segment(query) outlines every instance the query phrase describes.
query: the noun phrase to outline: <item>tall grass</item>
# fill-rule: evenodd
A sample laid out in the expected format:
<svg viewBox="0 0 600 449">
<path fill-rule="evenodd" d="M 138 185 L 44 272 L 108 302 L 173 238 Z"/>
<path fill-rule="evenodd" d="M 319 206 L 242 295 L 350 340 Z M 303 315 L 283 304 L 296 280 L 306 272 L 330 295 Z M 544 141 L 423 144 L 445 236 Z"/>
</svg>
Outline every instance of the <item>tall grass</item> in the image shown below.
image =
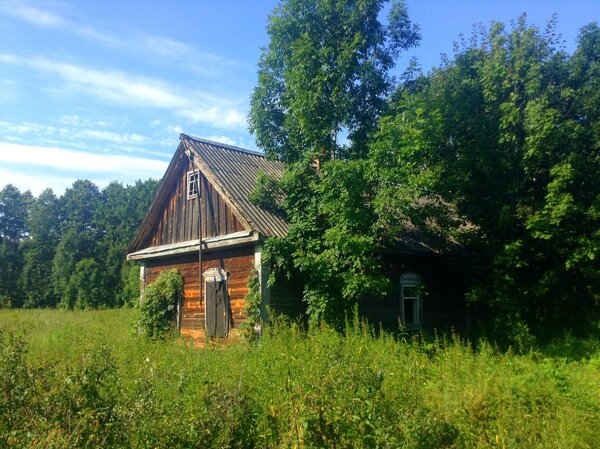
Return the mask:
<svg viewBox="0 0 600 449">
<path fill-rule="evenodd" d="M 0 329 L 3 333 L 0 346 L 0 447 L 53 447 L 184 448 L 201 447 L 476 448 L 493 447 L 518 448 L 595 448 L 600 440 L 600 356 L 580 357 L 574 360 L 535 353 L 520 355 L 499 352 L 483 343 L 476 349 L 456 338 L 400 341 L 384 334 L 376 337 L 360 323 L 349 324 L 344 336 L 324 326 L 305 332 L 292 325 L 274 327 L 258 343 L 211 347 L 199 350 L 183 340 L 153 342 L 137 337 L 130 326 L 135 320 L 132 310 L 109 310 L 93 312 L 43 311 L 0 311 Z"/>
</svg>

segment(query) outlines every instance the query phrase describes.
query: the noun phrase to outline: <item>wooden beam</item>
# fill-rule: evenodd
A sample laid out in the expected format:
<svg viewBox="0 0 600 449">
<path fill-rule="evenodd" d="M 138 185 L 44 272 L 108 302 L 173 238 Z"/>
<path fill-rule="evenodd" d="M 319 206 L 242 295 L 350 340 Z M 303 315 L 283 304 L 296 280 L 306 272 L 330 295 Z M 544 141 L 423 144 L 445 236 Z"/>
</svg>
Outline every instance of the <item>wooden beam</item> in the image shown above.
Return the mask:
<svg viewBox="0 0 600 449">
<path fill-rule="evenodd" d="M 144 249 L 127 255 L 127 260 L 142 260 L 195 252 L 199 250 L 199 240 L 190 240 L 192 241 L 181 242 L 173 244 L 157 246 Z M 255 243 L 261 240 L 261 236 L 256 231 L 241 231 L 241 232 L 220 236 L 213 237 L 202 241 L 202 249 L 208 251 L 238 246 L 250 243 Z"/>
</svg>

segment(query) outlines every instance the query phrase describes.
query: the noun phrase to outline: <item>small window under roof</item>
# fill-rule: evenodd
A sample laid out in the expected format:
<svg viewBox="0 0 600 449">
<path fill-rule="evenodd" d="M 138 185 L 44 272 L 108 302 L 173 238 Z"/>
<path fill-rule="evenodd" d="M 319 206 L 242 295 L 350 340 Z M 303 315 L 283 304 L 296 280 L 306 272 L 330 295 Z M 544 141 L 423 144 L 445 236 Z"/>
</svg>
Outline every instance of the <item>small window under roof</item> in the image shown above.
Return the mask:
<svg viewBox="0 0 600 449">
<path fill-rule="evenodd" d="M 199 171 L 197 170 L 187 172 L 187 200 L 193 199 L 198 197 L 199 177 Z"/>
</svg>

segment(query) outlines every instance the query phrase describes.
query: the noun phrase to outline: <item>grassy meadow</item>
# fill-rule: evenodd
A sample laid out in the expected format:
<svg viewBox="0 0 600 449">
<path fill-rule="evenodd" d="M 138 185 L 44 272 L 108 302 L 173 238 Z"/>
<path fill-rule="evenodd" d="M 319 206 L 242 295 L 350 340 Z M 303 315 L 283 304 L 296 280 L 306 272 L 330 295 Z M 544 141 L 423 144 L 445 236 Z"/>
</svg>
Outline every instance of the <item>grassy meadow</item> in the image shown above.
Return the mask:
<svg viewBox="0 0 600 449">
<path fill-rule="evenodd" d="M 600 346 L 597 342 L 566 339 L 541 351 L 520 355 L 497 351 L 483 342 L 475 348 L 457 339 L 403 340 L 385 335 L 374 337 L 365 327 L 353 322 L 343 336 L 325 327 L 303 332 L 292 325 L 276 326 L 257 343 L 245 343 L 197 349 L 184 340 L 150 341 L 134 335 L 134 309 L 95 311 L 31 310 L 0 310 L 0 448 L 220 448 L 224 447 L 305 448 L 597 448 L 600 444 Z"/>
</svg>

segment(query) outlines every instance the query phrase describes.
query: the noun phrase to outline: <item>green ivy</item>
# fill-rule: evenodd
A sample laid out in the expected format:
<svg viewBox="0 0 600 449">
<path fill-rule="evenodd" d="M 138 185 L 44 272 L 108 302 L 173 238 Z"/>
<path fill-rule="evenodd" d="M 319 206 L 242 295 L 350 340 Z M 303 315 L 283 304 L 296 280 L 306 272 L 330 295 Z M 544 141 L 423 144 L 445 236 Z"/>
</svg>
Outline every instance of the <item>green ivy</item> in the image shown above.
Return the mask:
<svg viewBox="0 0 600 449">
<path fill-rule="evenodd" d="M 177 300 L 183 295 L 183 278 L 177 270 L 169 270 L 162 272 L 154 283 L 147 287 L 144 293 L 144 299 L 141 305 L 138 324 L 141 333 L 147 337 L 152 338 L 164 338 L 172 333 L 176 309 Z"/>
<path fill-rule="evenodd" d="M 245 297 L 246 305 L 245 312 L 248 318 L 248 320 L 242 328 L 243 336 L 248 340 L 252 340 L 256 337 L 255 326 L 261 323 L 261 294 L 259 272 L 255 269 L 253 269 L 251 274 L 248 279 L 247 285 L 249 289 Z"/>
</svg>

